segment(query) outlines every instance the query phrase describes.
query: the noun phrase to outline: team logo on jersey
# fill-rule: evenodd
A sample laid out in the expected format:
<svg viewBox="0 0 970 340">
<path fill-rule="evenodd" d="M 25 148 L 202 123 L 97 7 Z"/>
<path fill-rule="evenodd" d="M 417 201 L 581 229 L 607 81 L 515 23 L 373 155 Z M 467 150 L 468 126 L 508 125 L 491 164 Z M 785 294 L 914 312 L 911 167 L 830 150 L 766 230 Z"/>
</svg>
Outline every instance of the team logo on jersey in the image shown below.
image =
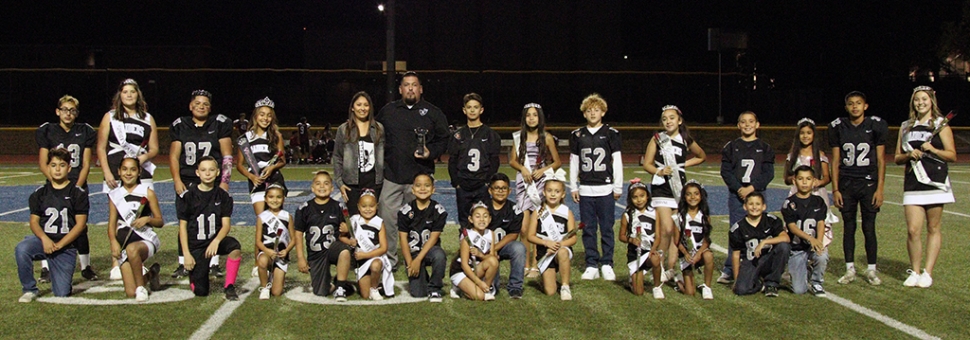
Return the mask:
<svg viewBox="0 0 970 340">
<path fill-rule="evenodd" d="M 422 116 L 424 116 L 428 113 L 428 109 L 427 108 L 423 108 L 419 110 L 419 114 Z"/>
<path fill-rule="evenodd" d="M 460 141 L 461 139 L 461 137 L 460 132 L 455 132 L 454 137 L 456 139 Z"/>
</svg>

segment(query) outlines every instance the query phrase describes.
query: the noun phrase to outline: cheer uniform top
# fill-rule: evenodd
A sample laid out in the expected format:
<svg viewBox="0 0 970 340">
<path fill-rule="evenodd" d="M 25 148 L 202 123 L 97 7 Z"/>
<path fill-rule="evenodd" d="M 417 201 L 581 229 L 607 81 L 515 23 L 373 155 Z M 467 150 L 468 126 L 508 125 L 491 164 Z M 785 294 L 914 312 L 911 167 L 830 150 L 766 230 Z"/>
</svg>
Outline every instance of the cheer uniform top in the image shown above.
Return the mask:
<svg viewBox="0 0 970 340">
<path fill-rule="evenodd" d="M 669 166 L 665 164 L 666 155 L 670 152 L 675 160 L 679 175 L 681 189 L 686 182 L 686 168 L 685 164 L 689 150 L 689 146 L 684 140 L 682 134 L 676 134 L 678 135 L 670 139 L 670 148 L 664 149 L 657 142 L 657 150 L 654 160 L 654 165 L 659 168 Z M 677 208 L 678 203 L 674 197 L 679 197 L 680 193 L 674 193 L 670 181 L 674 180 L 674 175 L 662 176 L 654 175 L 651 184 L 651 202 L 654 207 L 660 206 L 669 207 L 673 209 Z M 666 132 L 659 132 L 658 135 L 666 136 Z"/>
<path fill-rule="evenodd" d="M 467 237 L 461 236 L 459 242 L 471 242 L 473 248 L 477 248 L 481 253 L 486 254 L 490 251 L 493 245 L 493 241 L 494 233 L 490 230 L 486 229 L 483 234 L 479 234 L 479 232 L 471 228 L 467 229 Z M 455 260 L 451 263 L 449 275 L 453 285 L 455 288 L 463 280 L 467 277 L 462 268 L 461 263 L 461 256 L 460 251 L 456 253 Z M 470 266 L 473 270 L 482 260 L 473 255 L 469 255 Z"/>
<path fill-rule="evenodd" d="M 247 131 L 242 138 L 246 138 L 249 144 L 249 149 L 259 168 L 264 169 L 270 165 L 269 161 L 276 155 L 278 150 L 275 150 L 276 145 L 271 145 L 266 132 L 258 135 L 253 131 Z M 252 181 L 248 181 L 248 186 L 250 191 L 255 196 L 257 192 L 264 193 L 268 184 L 276 184 L 284 187 L 284 193 L 286 190 L 284 179 L 281 171 L 274 171 L 266 180 L 264 184 L 254 190 L 254 186 Z M 258 176 L 261 174 L 255 172 L 251 164 L 247 164 L 247 170 Z M 278 159 L 277 162 L 282 161 L 282 159 Z"/>
<path fill-rule="evenodd" d="M 123 119 L 119 120 L 115 119 L 115 111 L 112 110 L 107 113 L 110 117 L 110 130 L 108 136 L 108 148 L 107 153 L 108 163 L 108 167 L 112 174 L 116 178 L 121 178 L 118 172 L 122 161 L 127 156 L 136 157 L 147 152 L 147 144 L 153 131 L 151 125 L 151 115 L 145 111 L 143 118 L 139 118 L 135 115 L 123 114 Z M 143 164 L 143 170 L 139 175 L 139 179 L 152 179 L 154 167 L 146 162 Z M 153 171 L 145 171 L 150 168 Z"/>
<path fill-rule="evenodd" d="M 924 205 L 950 203 L 955 202 L 948 174 L 948 163 L 940 159 L 932 153 L 924 152 L 920 163 L 931 181 L 937 183 L 945 188 L 922 183 L 918 181 L 911 162 L 906 163 L 904 183 L 903 205 Z M 917 122 L 906 131 L 907 121 L 901 129 L 907 133 L 900 140 L 909 144 L 914 150 L 920 150 L 922 143 L 929 142 L 935 148 L 943 150 L 944 146 L 939 135 L 933 136 L 933 130 L 928 123 Z M 941 125 L 944 118 L 935 118 L 933 127 Z"/>
<path fill-rule="evenodd" d="M 627 245 L 627 260 L 631 275 L 646 268 L 652 268 L 651 262 L 645 260 L 649 257 L 649 252 L 655 240 L 656 216 L 655 210 L 651 207 L 646 207 L 648 208 L 642 211 L 635 209 L 630 210 L 625 213 L 628 223 L 628 229 L 622 232 L 626 232 L 629 238 L 639 238 L 640 242 L 639 246 L 629 243 Z M 641 256 L 638 259 L 638 248 Z"/>
</svg>

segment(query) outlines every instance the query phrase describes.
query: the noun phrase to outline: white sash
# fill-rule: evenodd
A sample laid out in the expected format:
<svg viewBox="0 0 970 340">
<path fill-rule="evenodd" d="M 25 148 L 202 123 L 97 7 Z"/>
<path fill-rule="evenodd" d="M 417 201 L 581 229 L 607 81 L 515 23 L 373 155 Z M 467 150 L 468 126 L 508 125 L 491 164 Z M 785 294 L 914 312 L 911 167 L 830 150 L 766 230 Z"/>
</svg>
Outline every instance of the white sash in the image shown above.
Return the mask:
<svg viewBox="0 0 970 340">
<path fill-rule="evenodd" d="M 112 203 L 116 208 L 125 226 L 131 227 L 133 223 L 139 216 L 139 212 L 146 203 L 147 205 L 147 185 L 141 184 L 136 186 L 132 193 L 139 193 L 142 198 L 139 202 L 130 202 L 125 199 L 130 194 L 123 185 L 111 190 L 108 195 Z"/>
<path fill-rule="evenodd" d="M 552 211 L 547 207 L 539 217 L 542 222 L 542 226 L 544 230 L 549 230 L 543 235 L 537 235 L 541 238 L 554 241 L 555 242 L 561 242 L 563 238 L 563 235 L 554 230 L 550 230 L 556 226 Z M 541 273 L 545 271 L 556 257 L 555 253 L 551 254 L 546 254 L 538 263 L 538 268 Z M 550 229 L 544 229 L 549 227 Z M 571 256 L 571 250 L 570 252 L 570 258 Z"/>
<path fill-rule="evenodd" d="M 287 228 L 278 217 L 268 210 L 264 210 L 259 216 L 260 220 L 265 224 L 275 229 L 276 235 L 275 243 L 281 244 L 288 245 L 290 241 L 290 236 Z M 279 250 L 277 249 L 273 249 L 274 252 Z"/>
<path fill-rule="evenodd" d="M 675 200 L 679 202 L 683 184 L 681 178 L 680 167 L 676 159 L 676 155 L 674 151 L 674 147 L 670 138 L 666 133 L 657 133 L 655 136 L 658 151 L 663 155 L 663 160 L 664 166 L 671 169 L 670 180 L 667 181 L 669 184 Z M 664 179 L 663 176 L 654 175 L 652 183 L 659 185 L 664 183 Z"/>
<path fill-rule="evenodd" d="M 133 158 L 145 153 L 147 153 L 147 150 L 139 145 L 135 145 L 127 142 L 126 137 L 127 132 L 126 131 L 124 122 L 115 119 L 112 116 L 110 119 L 111 129 L 118 143 L 109 143 L 112 148 L 109 152 L 110 155 L 122 151 L 124 151 L 127 157 Z M 147 160 L 142 163 L 142 168 L 150 174 L 153 175 L 156 167 L 150 160 Z M 143 136 L 147 140 L 151 136 Z"/>
</svg>

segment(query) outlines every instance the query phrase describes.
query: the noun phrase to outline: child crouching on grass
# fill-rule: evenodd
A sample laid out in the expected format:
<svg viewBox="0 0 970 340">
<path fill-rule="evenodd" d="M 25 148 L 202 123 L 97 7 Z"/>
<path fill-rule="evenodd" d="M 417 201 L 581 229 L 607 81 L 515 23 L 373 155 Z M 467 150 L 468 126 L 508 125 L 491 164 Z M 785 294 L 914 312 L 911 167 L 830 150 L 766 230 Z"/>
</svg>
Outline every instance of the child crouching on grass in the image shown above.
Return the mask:
<svg viewBox="0 0 970 340">
<path fill-rule="evenodd" d="M 729 236 L 732 252 L 731 256 L 733 273 L 735 281 L 733 291 L 738 295 L 749 295 L 764 290 L 765 297 L 777 297 L 780 279 L 788 262 L 790 250 L 789 237 L 781 220 L 772 215 L 765 213 L 765 206 L 763 193 L 755 191 L 745 196 L 744 207 L 747 215 L 731 227 Z"/>
<path fill-rule="evenodd" d="M 451 265 L 451 279 L 453 286 L 457 287 L 468 299 L 490 301 L 495 299 L 493 283 L 498 271 L 499 260 L 492 248 L 496 243 L 495 234 L 487 228 L 492 220 L 487 207 L 479 201 L 472 208 L 469 216 L 470 228 L 462 228 L 459 252 Z"/>
<path fill-rule="evenodd" d="M 150 270 L 145 270 L 144 263 L 160 249 L 160 239 L 152 228 L 162 228 L 164 223 L 158 200 L 149 183 L 138 183 L 142 166 L 137 158 L 125 157 L 117 168 L 121 185 L 109 191 L 109 207 L 108 234 L 112 257 L 118 261 L 126 296 L 135 298 L 136 302 L 146 302 L 149 298 L 149 287 L 153 292 L 160 289 L 159 277 L 160 265 L 156 263 L 152 265 Z"/>
<path fill-rule="evenodd" d="M 801 165 L 795 169 L 794 183 L 797 189 L 796 193 L 788 198 L 784 204 L 781 211 L 788 230 L 793 236 L 791 240 L 791 253 L 788 265 L 791 276 L 792 287 L 794 294 L 802 294 L 808 291 L 819 297 L 825 297 L 825 292 L 822 284 L 824 280 L 823 276 L 828 263 L 828 252 L 824 241 L 826 228 L 825 221 L 828 210 L 828 206 L 823 198 L 813 193 L 817 181 L 812 167 Z"/>
<path fill-rule="evenodd" d="M 353 285 L 346 281 L 352 264 L 352 248 L 337 239 L 337 233 L 347 230 L 341 204 L 329 197 L 333 190 L 332 177 L 328 172 L 321 170 L 315 173 L 311 185 L 311 189 L 315 197 L 302 205 L 296 212 L 294 222 L 295 239 L 304 239 L 298 242 L 297 251 L 299 272 L 310 273 L 312 293 L 318 296 L 327 296 L 333 293 L 336 302 L 344 302 L 353 291 Z M 336 284 L 331 286 L 330 266 L 336 266 Z"/>
<path fill-rule="evenodd" d="M 544 187 L 545 203 L 530 217 L 529 241 L 536 245 L 536 257 L 538 261 L 538 268 L 544 293 L 548 295 L 553 295 L 557 289 L 556 273 L 559 272 L 562 282 L 559 292 L 562 300 L 571 300 L 570 279 L 570 261 L 573 255 L 571 247 L 576 243 L 575 230 L 576 226 L 573 214 L 563 202 L 565 194 L 565 175 L 563 170 L 559 169 L 553 174 L 547 173 L 547 181 Z"/>
<path fill-rule="evenodd" d="M 405 261 L 409 283 L 408 290 L 413 297 L 429 297 L 429 302 L 438 303 L 443 301 L 442 294 L 443 280 L 447 264 L 446 254 L 440 245 L 440 236 L 443 230 L 447 217 L 447 213 L 442 205 L 430 198 L 435 191 L 434 180 L 429 174 L 420 173 L 413 179 L 412 192 L 416 198 L 402 207 L 398 213 L 398 227 L 401 253 Z M 426 270 L 427 265 L 432 267 L 431 276 Z"/>
<path fill-rule="evenodd" d="M 712 301 L 713 297 L 711 286 L 714 268 L 713 261 L 713 255 L 710 249 L 711 242 L 710 235 L 712 229 L 707 192 L 700 183 L 694 180 L 689 180 L 686 184 L 681 195 L 676 221 L 680 223 L 679 234 L 675 239 L 681 258 L 680 265 L 682 272 L 682 280 L 676 281 L 686 295 L 694 296 L 695 292 L 694 270 L 700 266 L 704 266 L 704 283 L 695 288 L 701 290 L 703 299 Z"/>
<path fill-rule="evenodd" d="M 284 279 L 288 269 L 289 255 L 296 243 L 292 239 L 291 235 L 295 234 L 294 228 L 289 213 L 282 209 L 284 201 L 284 188 L 276 184 L 270 184 L 264 193 L 264 200 L 266 208 L 257 216 L 256 225 L 262 227 L 256 228 L 258 276 L 260 280 L 259 299 L 264 300 L 268 299 L 272 296 L 279 296 L 283 293 Z"/>
<path fill-rule="evenodd" d="M 629 270 L 631 278 L 631 290 L 637 297 L 644 294 L 644 276 L 647 269 L 652 269 L 653 279 L 653 286 L 652 291 L 655 299 L 664 299 L 661 277 L 661 262 L 662 252 L 659 248 L 659 242 L 654 242 L 659 239 L 663 232 L 657 227 L 655 210 L 650 204 L 651 197 L 645 184 L 638 178 L 632 180 L 628 188 L 627 208 L 621 218 L 621 231 L 619 235 L 619 242 L 628 243 L 627 257 Z"/>
<path fill-rule="evenodd" d="M 364 189 L 357 202 L 359 214 L 354 215 L 350 219 L 351 230 L 345 235 L 341 235 L 341 241 L 356 247 L 355 257 L 357 264 L 356 272 L 359 287 L 362 298 L 376 301 L 383 300 L 383 296 L 394 297 L 394 278 L 390 261 L 386 254 L 388 246 L 385 227 L 382 219 L 376 215 L 378 205 L 375 193 L 369 189 Z"/>
</svg>

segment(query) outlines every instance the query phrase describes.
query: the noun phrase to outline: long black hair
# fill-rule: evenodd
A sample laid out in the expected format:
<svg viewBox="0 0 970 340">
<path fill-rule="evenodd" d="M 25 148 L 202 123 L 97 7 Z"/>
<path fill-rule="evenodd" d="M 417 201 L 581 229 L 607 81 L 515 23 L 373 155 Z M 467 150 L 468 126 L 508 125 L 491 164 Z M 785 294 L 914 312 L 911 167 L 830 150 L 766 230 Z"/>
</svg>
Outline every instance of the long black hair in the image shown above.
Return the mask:
<svg viewBox="0 0 970 340">
<path fill-rule="evenodd" d="M 535 108 L 537 112 L 538 122 L 536 127 L 537 135 L 536 146 L 538 149 L 538 156 L 532 170 L 541 168 L 546 161 L 550 157 L 548 149 L 545 143 L 545 118 L 543 110 L 539 104 L 533 103 L 529 103 L 524 106 L 521 117 L 521 131 L 519 140 L 517 154 L 517 160 L 520 164 L 524 164 L 527 150 L 526 146 L 528 137 L 529 128 L 526 122 L 526 116 L 530 108 Z"/>
<path fill-rule="evenodd" d="M 697 206 L 702 215 L 702 234 L 705 239 L 708 239 L 713 227 L 710 218 L 710 212 L 708 200 L 708 194 L 705 188 L 698 182 L 691 180 L 685 184 L 682 190 L 680 201 L 678 205 L 678 215 L 682 225 L 680 229 L 682 232 L 687 223 L 687 216 L 689 208 L 686 198 L 686 193 L 689 188 L 693 187 L 698 189 L 701 199 Z"/>
<path fill-rule="evenodd" d="M 816 141 L 817 133 L 815 122 L 812 119 L 804 118 L 799 121 L 785 165 L 785 176 L 789 177 L 794 175 L 794 165 L 797 164 L 800 153 L 803 147 L 799 137 L 801 129 L 808 126 L 813 133 L 812 152 L 812 164 L 808 165 L 814 170 L 816 174 L 821 174 L 821 165 L 820 152 L 818 144 Z"/>
<path fill-rule="evenodd" d="M 633 194 L 634 190 L 642 190 L 646 193 L 647 197 L 646 206 L 649 209 L 651 205 L 651 201 L 652 197 L 650 192 L 645 184 L 641 182 L 637 181 L 628 185 L 627 192 L 627 201 L 626 199 L 627 206 L 624 212 L 627 216 L 628 224 L 633 222 L 632 220 L 636 213 L 637 209 L 633 202 Z"/>
</svg>

